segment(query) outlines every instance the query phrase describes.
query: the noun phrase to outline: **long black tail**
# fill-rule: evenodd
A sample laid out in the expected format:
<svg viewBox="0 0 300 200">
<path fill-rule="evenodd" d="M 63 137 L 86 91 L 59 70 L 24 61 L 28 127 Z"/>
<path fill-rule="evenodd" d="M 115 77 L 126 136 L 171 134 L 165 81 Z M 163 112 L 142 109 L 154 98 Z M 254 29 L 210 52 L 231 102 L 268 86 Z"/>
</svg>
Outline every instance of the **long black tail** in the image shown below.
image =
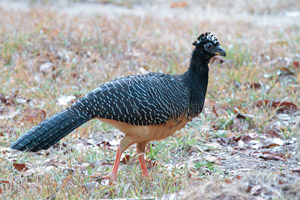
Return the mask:
<svg viewBox="0 0 300 200">
<path fill-rule="evenodd" d="M 82 115 L 79 115 L 75 112 L 69 109 L 68 109 L 56 114 L 40 123 L 40 124 L 34 127 L 28 132 L 22 136 L 14 143 L 10 147 L 13 149 L 24 151 L 31 151 L 35 152 L 42 149 L 47 149 L 56 143 L 61 139 L 71 132 L 75 129 L 91 119 Z"/>
</svg>

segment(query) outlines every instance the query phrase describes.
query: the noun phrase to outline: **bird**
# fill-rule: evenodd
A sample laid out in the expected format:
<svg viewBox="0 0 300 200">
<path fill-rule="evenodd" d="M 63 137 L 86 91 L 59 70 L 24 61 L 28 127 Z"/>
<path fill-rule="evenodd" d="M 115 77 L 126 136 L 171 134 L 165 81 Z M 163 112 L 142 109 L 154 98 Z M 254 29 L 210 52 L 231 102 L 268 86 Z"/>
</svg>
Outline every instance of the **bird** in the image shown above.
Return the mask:
<svg viewBox="0 0 300 200">
<path fill-rule="evenodd" d="M 186 72 L 179 75 L 172 75 L 163 73 L 151 72 L 147 74 L 138 74 L 119 78 L 103 84 L 91 91 L 72 105 L 64 110 L 46 119 L 16 140 L 10 147 L 11 149 L 36 152 L 42 149 L 47 149 L 56 143 L 75 129 L 92 119 L 97 119 L 118 129 L 126 135 L 121 140 L 116 152 L 116 156 L 111 174 L 103 177 L 107 179 L 111 182 L 116 182 L 117 178 L 117 173 L 122 153 L 133 144 L 136 144 L 136 151 L 141 168 L 143 177 L 149 177 L 144 156 L 146 145 L 150 142 L 164 139 L 172 135 L 177 131 L 184 127 L 187 123 L 200 114 L 204 106 L 208 83 L 209 73 L 209 63 L 210 59 L 217 55 L 226 57 L 226 53 L 220 44 L 214 33 L 206 32 L 199 35 L 193 43 L 194 47 L 191 57 L 189 66 Z"/>
</svg>

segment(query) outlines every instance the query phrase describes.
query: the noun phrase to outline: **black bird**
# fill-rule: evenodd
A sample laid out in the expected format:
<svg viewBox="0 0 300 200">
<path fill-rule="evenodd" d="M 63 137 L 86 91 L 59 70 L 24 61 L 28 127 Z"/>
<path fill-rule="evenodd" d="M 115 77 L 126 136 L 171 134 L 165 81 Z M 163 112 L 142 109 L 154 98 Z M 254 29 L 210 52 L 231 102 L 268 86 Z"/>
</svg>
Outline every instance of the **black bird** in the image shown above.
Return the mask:
<svg viewBox="0 0 300 200">
<path fill-rule="evenodd" d="M 90 120 L 97 118 L 103 122 L 111 125 L 123 132 L 125 136 L 121 141 L 118 148 L 112 174 L 106 177 L 112 181 L 116 181 L 118 167 L 121 155 L 128 147 L 135 143 L 142 171 L 144 176 L 148 176 L 147 168 L 145 162 L 143 154 L 147 143 L 154 140 L 160 140 L 172 135 L 178 130 L 182 128 L 194 117 L 198 116 L 201 112 L 203 108 L 207 89 L 209 70 L 208 64 L 211 58 L 216 55 L 227 56 L 215 35 L 208 32 L 200 35 L 193 44 L 195 47 L 192 54 L 189 68 L 184 74 L 175 76 L 161 73 L 151 73 L 143 75 L 135 75 L 117 79 L 110 82 L 105 83 L 92 91 L 65 110 L 45 120 L 22 136 L 14 143 L 9 147 L 23 151 L 31 151 L 35 152 L 41 149 L 47 149 L 78 127 Z"/>
</svg>

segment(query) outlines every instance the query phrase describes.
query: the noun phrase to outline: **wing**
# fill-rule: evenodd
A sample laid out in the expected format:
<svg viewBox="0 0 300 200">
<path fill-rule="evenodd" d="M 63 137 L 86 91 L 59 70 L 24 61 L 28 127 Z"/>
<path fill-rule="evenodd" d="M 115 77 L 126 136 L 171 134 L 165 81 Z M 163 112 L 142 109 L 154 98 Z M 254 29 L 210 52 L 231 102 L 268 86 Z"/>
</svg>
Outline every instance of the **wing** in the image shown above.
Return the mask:
<svg viewBox="0 0 300 200">
<path fill-rule="evenodd" d="M 111 82 L 106 83 L 100 86 L 76 102 L 70 109 L 78 112 L 78 114 L 83 114 L 89 116 L 90 118 L 97 117 L 116 120 L 134 125 L 145 125 L 164 124 L 168 119 L 180 117 L 188 107 L 189 103 L 189 92 L 184 85 L 178 76 L 174 76 L 155 73 L 151 73 L 146 75 L 138 75 L 117 79 Z"/>
</svg>

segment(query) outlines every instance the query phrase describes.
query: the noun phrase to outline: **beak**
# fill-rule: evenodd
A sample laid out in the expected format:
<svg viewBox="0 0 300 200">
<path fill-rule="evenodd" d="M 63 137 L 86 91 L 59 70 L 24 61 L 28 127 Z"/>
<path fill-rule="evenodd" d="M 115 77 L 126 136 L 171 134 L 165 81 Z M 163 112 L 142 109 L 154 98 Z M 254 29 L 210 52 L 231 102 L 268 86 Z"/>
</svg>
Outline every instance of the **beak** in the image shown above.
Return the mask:
<svg viewBox="0 0 300 200">
<path fill-rule="evenodd" d="M 220 46 L 217 46 L 216 48 L 215 55 L 218 55 L 226 57 L 226 53 L 224 49 Z"/>
</svg>

